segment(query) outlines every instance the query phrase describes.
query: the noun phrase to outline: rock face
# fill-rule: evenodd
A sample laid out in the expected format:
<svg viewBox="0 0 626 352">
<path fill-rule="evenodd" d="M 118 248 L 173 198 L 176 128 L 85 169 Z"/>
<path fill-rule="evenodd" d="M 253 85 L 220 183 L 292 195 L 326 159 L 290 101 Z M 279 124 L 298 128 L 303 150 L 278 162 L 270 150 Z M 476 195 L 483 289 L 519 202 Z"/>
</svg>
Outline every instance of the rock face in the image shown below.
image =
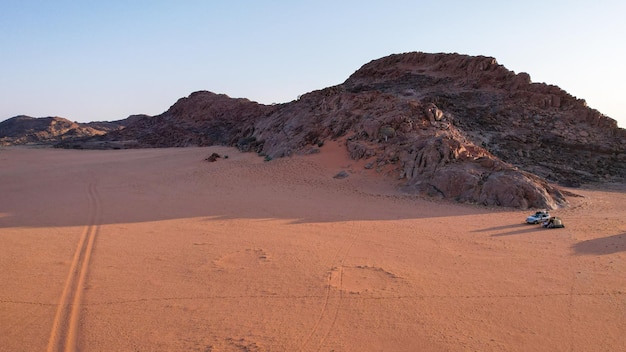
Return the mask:
<svg viewBox="0 0 626 352">
<path fill-rule="evenodd" d="M 163 147 L 222 144 L 264 154 L 270 159 L 300 153 L 318 152 L 326 140 L 345 139 L 346 151 L 354 159 L 368 159 L 367 167 L 381 169 L 397 176 L 406 192 L 471 203 L 524 208 L 554 208 L 568 204 L 563 195 L 552 183 L 574 186 L 587 182 L 624 181 L 626 177 L 626 130 L 618 128 L 615 121 L 586 106 L 585 102 L 554 86 L 532 83 L 528 74 L 511 72 L 490 57 L 449 54 L 429 54 L 417 52 L 387 56 L 364 65 L 340 85 L 308 93 L 290 103 L 268 106 L 207 92 L 197 92 L 179 100 L 166 112 L 155 117 L 141 116 L 125 122 L 125 127 L 97 137 L 65 142 L 65 146 L 85 148 L 98 147 Z"/>
<path fill-rule="evenodd" d="M 205 91 L 192 93 L 188 98 L 181 98 L 163 114 L 153 117 L 146 116 L 136 120 L 123 129 L 109 134 L 104 139 L 134 140 L 139 147 L 176 147 L 218 145 L 235 145 L 241 137 L 251 135 L 254 121 L 266 117 L 278 109 L 274 106 L 267 106 L 244 99 L 234 99 L 222 94 L 216 94 Z"/>
<path fill-rule="evenodd" d="M 394 55 L 370 62 L 350 77 L 344 85 L 350 91 L 374 91 L 387 93 L 412 104 L 419 103 L 432 126 L 437 125 L 456 130 L 475 145 L 483 148 L 502 160 L 554 182 L 572 186 L 582 183 L 625 178 L 626 172 L 626 130 L 618 128 L 615 121 L 586 106 L 585 101 L 573 97 L 557 87 L 530 82 L 530 76 L 525 73 L 515 74 L 497 63 L 495 59 L 487 57 L 474 57 L 451 54 L 437 54 L 412 53 L 401 55 Z"/>
</svg>

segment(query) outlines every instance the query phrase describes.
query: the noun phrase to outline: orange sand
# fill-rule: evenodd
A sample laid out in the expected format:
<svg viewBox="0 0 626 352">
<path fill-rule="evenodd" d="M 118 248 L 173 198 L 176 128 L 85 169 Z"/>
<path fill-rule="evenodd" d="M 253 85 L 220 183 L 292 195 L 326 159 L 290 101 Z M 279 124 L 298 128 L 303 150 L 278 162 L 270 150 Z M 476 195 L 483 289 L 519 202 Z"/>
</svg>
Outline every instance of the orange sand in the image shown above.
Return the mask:
<svg viewBox="0 0 626 352">
<path fill-rule="evenodd" d="M 575 189 L 585 198 L 570 198 L 572 207 L 552 212 L 563 218 L 567 228 L 550 230 L 522 223 L 530 211 L 496 209 L 416 199 L 395 193 L 392 178 L 348 159 L 333 145 L 326 145 L 320 154 L 265 161 L 257 155 L 223 147 L 108 151 L 83 151 L 25 148 L 0 148 L 0 351 L 536 351 L 625 351 L 626 347 L 626 195 L 623 184 L 610 189 Z M 212 163 L 202 160 L 213 152 L 230 156 Z M 343 169 L 352 173 L 346 180 L 332 177 Z"/>
</svg>

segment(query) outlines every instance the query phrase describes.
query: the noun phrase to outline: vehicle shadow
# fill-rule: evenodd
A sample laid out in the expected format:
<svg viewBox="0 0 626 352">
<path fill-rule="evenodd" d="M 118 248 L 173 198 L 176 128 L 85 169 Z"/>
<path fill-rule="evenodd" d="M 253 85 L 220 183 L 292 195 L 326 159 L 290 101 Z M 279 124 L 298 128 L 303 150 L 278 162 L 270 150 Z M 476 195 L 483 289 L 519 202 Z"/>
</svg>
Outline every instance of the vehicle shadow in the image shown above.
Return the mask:
<svg viewBox="0 0 626 352">
<path fill-rule="evenodd" d="M 626 233 L 588 240 L 577 243 L 572 246 L 574 252 L 578 255 L 604 255 L 617 253 L 626 251 Z"/>
<path fill-rule="evenodd" d="M 531 225 L 524 223 L 518 223 L 516 224 L 511 224 L 499 226 L 476 230 L 471 231 L 473 232 L 486 232 L 493 231 L 506 230 L 514 228 L 528 227 Z"/>
<path fill-rule="evenodd" d="M 505 231 L 491 235 L 491 237 L 497 237 L 515 235 L 530 233 L 543 230 L 540 225 L 533 225 L 525 223 L 519 223 L 515 224 L 512 224 L 481 229 L 472 231 L 473 232 L 479 232 L 481 233 L 488 232 Z"/>
</svg>

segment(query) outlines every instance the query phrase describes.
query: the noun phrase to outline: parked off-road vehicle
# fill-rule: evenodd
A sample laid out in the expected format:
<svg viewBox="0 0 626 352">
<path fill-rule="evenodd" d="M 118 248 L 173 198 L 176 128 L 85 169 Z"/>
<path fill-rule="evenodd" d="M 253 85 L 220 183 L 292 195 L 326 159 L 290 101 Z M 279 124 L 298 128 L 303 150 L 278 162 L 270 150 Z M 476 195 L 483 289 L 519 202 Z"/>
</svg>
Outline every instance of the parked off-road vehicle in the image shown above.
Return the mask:
<svg viewBox="0 0 626 352">
<path fill-rule="evenodd" d="M 531 224 L 537 224 L 543 222 L 551 218 L 549 212 L 545 211 L 537 211 L 536 213 L 526 218 L 526 223 Z"/>
</svg>

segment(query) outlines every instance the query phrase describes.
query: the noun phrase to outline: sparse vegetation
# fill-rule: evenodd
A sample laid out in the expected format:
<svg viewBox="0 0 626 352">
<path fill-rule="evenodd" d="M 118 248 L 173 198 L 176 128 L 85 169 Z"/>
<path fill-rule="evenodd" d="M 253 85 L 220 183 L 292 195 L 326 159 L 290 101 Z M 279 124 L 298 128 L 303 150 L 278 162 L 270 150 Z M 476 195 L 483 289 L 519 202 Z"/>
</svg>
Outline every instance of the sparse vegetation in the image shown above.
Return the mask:
<svg viewBox="0 0 626 352">
<path fill-rule="evenodd" d="M 395 129 L 393 127 L 386 125 L 387 126 L 382 126 L 379 131 L 379 134 L 382 138 L 383 136 L 386 142 L 389 138 L 395 137 L 396 133 Z"/>
</svg>

